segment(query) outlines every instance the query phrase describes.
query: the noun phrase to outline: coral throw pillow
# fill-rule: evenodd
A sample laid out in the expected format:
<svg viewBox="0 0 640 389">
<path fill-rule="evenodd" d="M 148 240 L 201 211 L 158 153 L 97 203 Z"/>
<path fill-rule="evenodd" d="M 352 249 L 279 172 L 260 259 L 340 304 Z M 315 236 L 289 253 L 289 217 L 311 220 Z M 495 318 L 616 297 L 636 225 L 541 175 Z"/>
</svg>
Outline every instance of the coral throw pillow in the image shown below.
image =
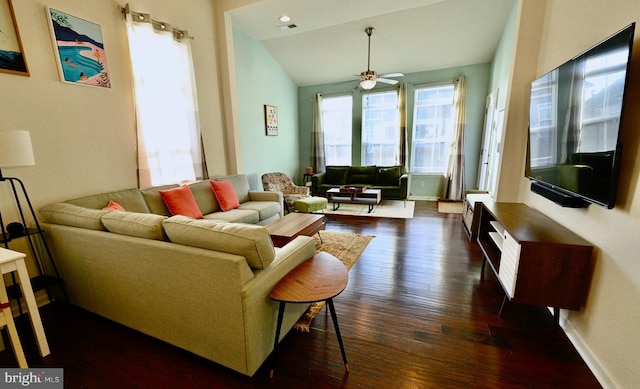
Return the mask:
<svg viewBox="0 0 640 389">
<path fill-rule="evenodd" d="M 220 181 L 210 181 L 217 201 L 223 211 L 227 211 L 233 209 L 238 208 L 240 204 L 233 187 L 230 181 L 226 180 Z"/>
<path fill-rule="evenodd" d="M 105 210 L 114 210 L 125 211 L 124 207 L 118 203 L 112 200 L 110 200 L 107 206 L 102 209 Z"/>
<path fill-rule="evenodd" d="M 197 219 L 202 219 L 203 216 L 198 206 L 191 190 L 189 186 L 185 185 L 180 187 L 159 191 L 164 202 L 172 215 L 181 215 Z"/>
</svg>

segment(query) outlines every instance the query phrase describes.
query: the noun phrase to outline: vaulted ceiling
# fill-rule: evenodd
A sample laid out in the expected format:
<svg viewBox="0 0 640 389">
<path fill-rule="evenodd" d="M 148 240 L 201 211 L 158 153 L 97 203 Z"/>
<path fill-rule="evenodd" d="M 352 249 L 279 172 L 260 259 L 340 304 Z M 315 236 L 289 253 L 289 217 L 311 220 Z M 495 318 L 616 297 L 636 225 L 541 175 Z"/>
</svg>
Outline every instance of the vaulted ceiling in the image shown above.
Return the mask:
<svg viewBox="0 0 640 389">
<path fill-rule="evenodd" d="M 300 0 L 263 0 L 229 11 L 234 27 L 261 42 L 298 86 L 304 86 L 355 80 L 356 76 L 367 69 L 367 36 L 364 31 L 369 25 L 375 29 L 371 38 L 371 69 L 381 73 L 401 72 L 408 73 L 490 62 L 493 58 L 514 0 L 324 0 L 320 1 Z M 282 22 L 278 19 L 283 15 L 291 16 L 291 21 Z"/>
</svg>

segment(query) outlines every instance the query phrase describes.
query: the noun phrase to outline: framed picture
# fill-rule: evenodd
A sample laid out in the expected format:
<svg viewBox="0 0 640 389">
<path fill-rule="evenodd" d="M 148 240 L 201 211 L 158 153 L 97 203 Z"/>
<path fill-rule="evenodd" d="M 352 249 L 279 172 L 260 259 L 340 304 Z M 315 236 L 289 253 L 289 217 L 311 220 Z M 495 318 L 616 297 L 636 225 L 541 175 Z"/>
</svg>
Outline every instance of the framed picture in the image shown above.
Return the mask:
<svg viewBox="0 0 640 389">
<path fill-rule="evenodd" d="M 51 8 L 47 8 L 47 13 L 50 23 L 50 28 L 61 81 L 75 84 L 107 88 L 111 87 L 106 57 L 101 30 L 99 25 Z"/>
<path fill-rule="evenodd" d="M 29 76 L 29 73 L 19 33 L 16 22 L 11 0 L 0 0 L 0 73 L 6 73 L 25 76 Z"/>
<path fill-rule="evenodd" d="M 278 127 L 277 108 L 276 106 L 268 105 L 264 105 L 265 122 L 266 134 L 268 136 L 278 136 Z"/>
</svg>

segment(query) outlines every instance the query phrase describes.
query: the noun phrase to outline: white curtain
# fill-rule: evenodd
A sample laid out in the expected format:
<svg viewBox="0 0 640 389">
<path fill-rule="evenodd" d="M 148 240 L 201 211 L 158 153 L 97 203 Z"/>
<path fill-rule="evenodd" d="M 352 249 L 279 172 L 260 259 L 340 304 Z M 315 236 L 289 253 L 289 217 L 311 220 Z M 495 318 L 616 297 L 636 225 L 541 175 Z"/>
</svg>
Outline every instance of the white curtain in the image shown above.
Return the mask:
<svg viewBox="0 0 640 389">
<path fill-rule="evenodd" d="M 408 154 L 407 117 L 407 88 L 406 83 L 401 83 L 399 87 L 398 94 L 399 119 L 400 121 L 400 135 L 399 164 L 403 166 L 407 171 L 408 167 Z"/>
<path fill-rule="evenodd" d="M 312 123 L 312 166 L 315 173 L 325 172 L 326 168 L 326 162 L 324 146 L 324 135 L 322 115 L 322 96 L 320 93 L 316 93 L 313 100 Z"/>
<path fill-rule="evenodd" d="M 446 199 L 453 200 L 462 200 L 464 195 L 464 135 L 466 124 L 466 77 L 461 75 L 454 83 L 454 137 L 452 141 L 447 172 L 447 188 Z"/>
<path fill-rule="evenodd" d="M 198 117 L 196 94 L 189 40 L 185 33 L 179 42 L 174 37 L 174 32 L 168 24 L 156 22 L 147 17 L 145 22 L 132 22 L 140 18 L 127 12 L 126 21 L 134 83 L 136 111 L 138 150 L 139 187 L 144 187 L 186 182 L 202 179 L 206 174 Z"/>
</svg>

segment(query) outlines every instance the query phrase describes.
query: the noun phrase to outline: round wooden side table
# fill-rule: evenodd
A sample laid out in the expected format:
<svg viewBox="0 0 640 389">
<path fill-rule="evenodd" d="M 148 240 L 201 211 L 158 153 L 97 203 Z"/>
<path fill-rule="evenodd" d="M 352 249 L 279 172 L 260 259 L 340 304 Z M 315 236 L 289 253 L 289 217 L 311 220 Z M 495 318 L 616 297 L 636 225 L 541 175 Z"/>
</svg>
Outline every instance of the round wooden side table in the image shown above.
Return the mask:
<svg viewBox="0 0 640 389">
<path fill-rule="evenodd" d="M 338 324 L 333 298 L 341 293 L 346 287 L 348 280 L 348 270 L 342 262 L 331 254 L 324 252 L 320 252 L 298 266 L 279 281 L 270 294 L 270 298 L 280 302 L 277 323 L 274 345 L 274 354 L 278 343 L 286 303 L 309 303 L 325 301 L 329 308 L 341 351 L 346 371 L 349 372 L 349 368 Z M 270 372 L 270 376 L 273 377 L 273 367 Z"/>
</svg>

